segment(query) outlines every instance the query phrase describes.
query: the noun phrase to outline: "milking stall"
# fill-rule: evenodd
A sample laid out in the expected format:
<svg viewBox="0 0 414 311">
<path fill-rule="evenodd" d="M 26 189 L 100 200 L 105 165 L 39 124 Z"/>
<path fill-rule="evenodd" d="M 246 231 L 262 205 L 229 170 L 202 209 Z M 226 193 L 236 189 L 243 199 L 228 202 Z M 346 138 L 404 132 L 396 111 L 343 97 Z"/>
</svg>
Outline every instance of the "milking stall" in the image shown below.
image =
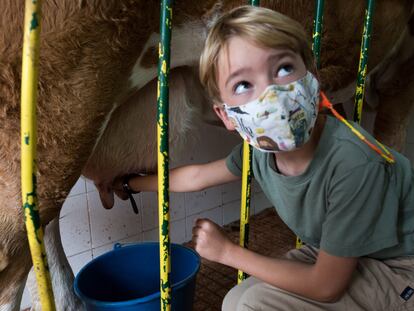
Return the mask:
<svg viewBox="0 0 414 311">
<path fill-rule="evenodd" d="M 111 311 L 154 310 L 284 310 L 289 311 L 304 310 L 414 310 L 414 118 L 414 4 L 412 0 L 206 0 L 201 1 L 179 0 L 75 0 L 3 0 L 0 4 L 0 226 L 0 311 L 77 310 Z"/>
</svg>

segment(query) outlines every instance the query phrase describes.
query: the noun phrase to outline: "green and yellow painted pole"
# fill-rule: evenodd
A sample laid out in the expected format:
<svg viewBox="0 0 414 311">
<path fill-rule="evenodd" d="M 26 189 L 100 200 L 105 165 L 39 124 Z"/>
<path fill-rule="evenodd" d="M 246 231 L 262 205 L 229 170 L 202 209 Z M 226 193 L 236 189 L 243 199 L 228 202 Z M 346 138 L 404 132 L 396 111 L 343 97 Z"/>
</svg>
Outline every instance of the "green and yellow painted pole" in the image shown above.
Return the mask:
<svg viewBox="0 0 414 311">
<path fill-rule="evenodd" d="M 239 245 L 248 249 L 249 227 L 250 204 L 251 202 L 251 178 L 252 174 L 251 167 L 252 152 L 252 148 L 245 140 L 243 143 L 243 160 L 242 179 L 241 200 L 240 223 L 240 232 Z M 247 274 L 239 269 L 238 274 L 238 283 L 240 283 L 247 278 Z M 248 4 L 255 6 L 260 6 L 260 0 L 250 0 Z"/>
<path fill-rule="evenodd" d="M 354 121 L 360 123 L 361 121 L 363 103 L 365 87 L 365 83 L 367 71 L 368 55 L 371 36 L 372 28 L 372 22 L 374 11 L 375 4 L 375 0 L 368 0 L 368 5 L 365 14 L 363 33 L 360 53 L 360 57 L 358 70 L 356 90 L 355 96 L 354 115 L 353 117 Z"/>
<path fill-rule="evenodd" d="M 169 89 L 168 80 L 170 68 L 170 53 L 172 22 L 172 0 L 161 0 L 160 25 L 160 33 L 159 54 L 158 73 L 157 96 L 157 128 L 158 162 L 158 193 L 159 215 L 160 275 L 161 310 L 166 311 L 171 309 L 171 282 L 170 273 L 171 269 L 170 256 L 170 247 L 169 224 L 170 219 L 169 208 L 169 137 L 168 133 Z"/>
<path fill-rule="evenodd" d="M 250 204 L 251 200 L 251 168 L 252 148 L 245 140 L 243 146 L 243 160 L 242 179 L 241 202 L 240 227 L 240 238 L 239 245 L 248 249 L 249 225 Z M 240 283 L 247 278 L 247 274 L 239 269 L 238 274 L 238 283 Z"/>
<path fill-rule="evenodd" d="M 312 44 L 312 48 L 316 63 L 317 68 L 319 69 L 320 67 L 320 61 L 321 41 L 323 25 L 324 4 L 324 0 L 316 0 L 315 3 L 315 14 L 313 24 L 313 34 L 312 36 L 313 40 Z"/>
<path fill-rule="evenodd" d="M 321 43 L 323 24 L 324 4 L 324 0 L 315 0 L 315 11 L 313 24 L 312 43 L 312 49 L 314 56 L 316 64 L 317 69 L 321 68 L 320 67 L 320 59 Z M 299 237 L 296 237 L 296 248 L 298 249 L 302 247 L 303 243 Z"/>
<path fill-rule="evenodd" d="M 24 36 L 22 62 L 21 108 L 21 177 L 22 199 L 26 227 L 34 270 L 35 271 L 42 311 L 55 310 L 54 298 L 43 239 L 43 230 L 40 220 L 38 203 L 36 191 L 36 150 L 37 136 L 36 129 L 37 125 L 36 116 L 37 90 L 38 78 L 39 43 L 41 11 L 41 0 L 26 0 L 25 5 Z"/>
</svg>

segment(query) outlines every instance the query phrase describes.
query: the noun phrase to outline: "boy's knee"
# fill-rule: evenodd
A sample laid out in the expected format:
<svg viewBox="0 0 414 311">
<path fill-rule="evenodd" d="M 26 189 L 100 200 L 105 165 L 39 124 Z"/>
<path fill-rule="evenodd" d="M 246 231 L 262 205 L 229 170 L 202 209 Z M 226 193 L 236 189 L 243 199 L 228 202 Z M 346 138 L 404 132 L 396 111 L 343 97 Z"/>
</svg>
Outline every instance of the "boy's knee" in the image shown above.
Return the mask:
<svg viewBox="0 0 414 311">
<path fill-rule="evenodd" d="M 262 310 L 260 303 L 260 298 L 262 294 L 261 291 L 261 283 L 252 286 L 245 288 L 247 287 L 236 286 L 229 291 L 226 295 L 223 301 L 222 307 L 222 311 L 241 311 Z"/>
<path fill-rule="evenodd" d="M 260 281 L 254 278 L 254 277 L 250 277 L 248 278 L 238 285 L 232 288 L 226 295 L 223 301 L 222 306 L 222 311 L 233 311 L 237 310 L 237 306 L 241 298 L 248 289 L 252 286 Z"/>
<path fill-rule="evenodd" d="M 222 306 L 222 311 L 251 311 L 255 310 L 268 311 L 277 311 L 296 310 L 295 305 L 297 299 L 289 293 L 253 278 L 249 278 L 244 282 L 230 290 L 224 298 Z"/>
<path fill-rule="evenodd" d="M 224 298 L 222 305 L 222 311 L 235 311 L 238 303 L 243 293 L 239 286 L 235 286 L 228 292 Z"/>
<path fill-rule="evenodd" d="M 317 249 L 313 247 L 308 245 L 304 245 L 299 249 L 293 249 L 287 252 L 284 256 L 286 259 L 309 263 L 315 263 L 318 255 L 318 251 Z"/>
<path fill-rule="evenodd" d="M 263 310 L 263 306 L 261 304 L 263 292 L 262 289 L 263 283 L 259 283 L 251 287 L 245 291 L 244 292 L 241 296 L 238 301 L 235 309 L 232 310 L 235 310 L 240 311 Z"/>
<path fill-rule="evenodd" d="M 295 310 L 295 308 L 289 308 L 289 294 L 279 289 L 268 284 L 262 282 L 254 285 L 249 288 L 245 291 L 243 293 L 239 299 L 237 306 L 232 310 L 241 311 L 251 311 L 255 310 L 266 311 L 278 311 Z"/>
</svg>

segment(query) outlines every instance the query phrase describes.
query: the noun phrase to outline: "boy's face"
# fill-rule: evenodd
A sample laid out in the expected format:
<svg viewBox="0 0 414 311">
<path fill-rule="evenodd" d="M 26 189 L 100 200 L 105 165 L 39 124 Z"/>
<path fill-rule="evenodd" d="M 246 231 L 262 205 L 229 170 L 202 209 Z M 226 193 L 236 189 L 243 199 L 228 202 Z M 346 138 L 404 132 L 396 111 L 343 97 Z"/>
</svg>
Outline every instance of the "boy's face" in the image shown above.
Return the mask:
<svg viewBox="0 0 414 311">
<path fill-rule="evenodd" d="M 259 47 L 252 42 L 243 38 L 237 36 L 229 39 L 227 49 L 222 50 L 219 56 L 218 67 L 218 85 L 222 102 L 230 106 L 237 106 L 245 104 L 256 99 L 263 93 L 267 86 L 274 84 L 288 84 L 301 78 L 306 74 L 307 70 L 301 56 L 288 49 L 284 48 L 276 49 Z M 224 111 L 219 104 L 214 106 L 214 110 L 223 121 L 229 130 L 235 129 L 227 117 Z"/>
</svg>

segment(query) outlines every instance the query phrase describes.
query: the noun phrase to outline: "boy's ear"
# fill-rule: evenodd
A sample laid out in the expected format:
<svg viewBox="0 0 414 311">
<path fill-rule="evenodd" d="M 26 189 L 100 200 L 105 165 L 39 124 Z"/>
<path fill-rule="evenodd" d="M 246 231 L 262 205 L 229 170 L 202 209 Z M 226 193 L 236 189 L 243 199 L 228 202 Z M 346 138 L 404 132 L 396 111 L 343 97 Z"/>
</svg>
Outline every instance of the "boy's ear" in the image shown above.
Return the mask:
<svg viewBox="0 0 414 311">
<path fill-rule="evenodd" d="M 214 104 L 213 107 L 213 109 L 216 114 L 222 121 L 227 129 L 231 131 L 234 131 L 235 129 L 234 123 L 229 119 L 227 114 L 225 110 L 223 108 L 221 104 Z"/>
</svg>

